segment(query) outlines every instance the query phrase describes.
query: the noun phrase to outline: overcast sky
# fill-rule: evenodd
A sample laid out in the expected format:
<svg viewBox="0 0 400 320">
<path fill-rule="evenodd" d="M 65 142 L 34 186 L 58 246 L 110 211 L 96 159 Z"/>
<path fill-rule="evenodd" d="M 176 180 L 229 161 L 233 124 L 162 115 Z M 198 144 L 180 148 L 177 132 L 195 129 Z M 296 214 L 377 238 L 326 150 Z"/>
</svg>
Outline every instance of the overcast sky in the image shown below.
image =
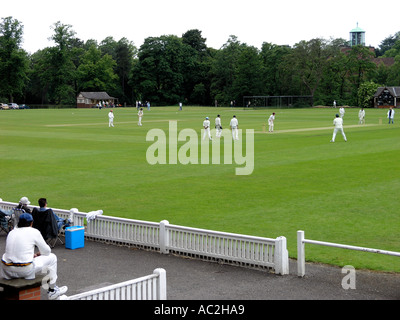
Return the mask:
<svg viewBox="0 0 400 320">
<path fill-rule="evenodd" d="M 260 48 L 263 42 L 292 46 L 299 41 L 317 38 L 343 38 L 348 40 L 350 31 L 357 26 L 366 31 L 366 44 L 378 47 L 383 39 L 400 31 L 400 20 L 398 16 L 400 9 L 400 0 L 375 1 L 371 0 L 336 0 L 332 1 L 318 0 L 203 0 L 199 1 L 187 0 L 73 0 L 66 1 L 51 0 L 2 0 L 0 8 L 0 18 L 11 16 L 24 24 L 23 48 L 31 53 L 55 44 L 47 39 L 53 35 L 52 27 L 57 21 L 70 26 L 80 40 L 94 39 L 100 42 L 110 35 L 117 41 L 124 37 L 131 41 L 139 48 L 147 37 L 155 37 L 163 35 L 175 35 L 179 36 L 191 29 L 197 29 L 201 31 L 208 47 L 218 49 L 227 42 L 230 35 L 235 35 L 240 42 Z"/>
</svg>

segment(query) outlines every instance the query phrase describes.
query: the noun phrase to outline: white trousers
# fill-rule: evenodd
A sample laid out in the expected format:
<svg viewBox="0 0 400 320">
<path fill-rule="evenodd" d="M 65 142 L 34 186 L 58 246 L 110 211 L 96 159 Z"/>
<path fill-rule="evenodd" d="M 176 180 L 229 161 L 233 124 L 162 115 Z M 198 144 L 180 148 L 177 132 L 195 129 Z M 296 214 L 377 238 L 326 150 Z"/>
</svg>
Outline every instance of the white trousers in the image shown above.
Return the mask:
<svg viewBox="0 0 400 320">
<path fill-rule="evenodd" d="M 42 255 L 34 258 L 33 263 L 30 265 L 25 267 L 5 266 L 3 263 L 2 266 L 1 273 L 3 278 L 7 279 L 20 278 L 30 279 L 34 279 L 36 274 L 40 273 L 48 275 L 50 280 L 50 285 L 55 285 L 57 278 L 57 258 L 55 254 L 51 253 L 46 256 Z"/>
<path fill-rule="evenodd" d="M 333 136 L 332 138 L 332 142 L 335 142 L 335 139 L 338 132 L 342 132 L 341 133 L 345 141 L 347 141 L 346 135 L 345 134 L 343 130 L 343 128 L 334 128 Z"/>
<path fill-rule="evenodd" d="M 110 119 L 109 122 L 109 127 L 114 127 L 113 123 L 113 119 Z"/>
<path fill-rule="evenodd" d="M 142 122 L 142 117 L 139 117 L 138 125 L 141 126 L 142 125 L 141 120 Z"/>
<path fill-rule="evenodd" d="M 207 134 L 210 140 L 212 139 L 211 137 L 210 128 L 206 128 L 208 129 L 204 129 L 203 140 L 205 140 L 206 136 Z"/>
<path fill-rule="evenodd" d="M 238 135 L 238 129 L 236 128 L 232 128 L 232 136 L 233 140 L 239 140 Z"/>
</svg>

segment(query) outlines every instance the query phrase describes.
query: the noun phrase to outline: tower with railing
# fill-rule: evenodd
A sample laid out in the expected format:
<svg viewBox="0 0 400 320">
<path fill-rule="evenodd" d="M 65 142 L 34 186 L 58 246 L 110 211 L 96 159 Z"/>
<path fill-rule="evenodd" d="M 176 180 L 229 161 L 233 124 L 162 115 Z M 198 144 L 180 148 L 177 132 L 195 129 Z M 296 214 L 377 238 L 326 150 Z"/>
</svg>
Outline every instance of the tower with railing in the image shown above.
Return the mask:
<svg viewBox="0 0 400 320">
<path fill-rule="evenodd" d="M 358 22 L 357 24 L 357 27 L 351 30 L 350 33 L 350 46 L 362 45 L 365 46 L 365 31 L 358 26 Z"/>
</svg>

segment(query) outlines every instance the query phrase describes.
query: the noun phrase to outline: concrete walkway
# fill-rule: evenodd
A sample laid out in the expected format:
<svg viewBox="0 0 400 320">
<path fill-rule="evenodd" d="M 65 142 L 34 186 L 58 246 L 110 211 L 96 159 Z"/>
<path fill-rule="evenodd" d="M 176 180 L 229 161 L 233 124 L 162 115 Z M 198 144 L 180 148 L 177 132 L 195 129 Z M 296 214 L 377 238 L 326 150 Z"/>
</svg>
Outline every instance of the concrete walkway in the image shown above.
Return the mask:
<svg viewBox="0 0 400 320">
<path fill-rule="evenodd" d="M 172 255 L 165 255 L 155 252 L 106 244 L 85 240 L 85 247 L 71 251 L 58 243 L 52 251 L 58 256 L 58 286 L 67 285 L 69 289 L 66 295 L 72 295 L 90 290 L 152 274 L 155 268 L 165 268 L 167 276 L 167 294 L 168 300 L 300 300 L 400 300 L 400 274 L 394 274 L 362 271 L 356 270 L 356 289 L 350 289 L 346 290 L 342 288 L 342 281 L 346 274 L 342 274 L 342 269 L 318 264 L 306 264 L 306 276 L 302 278 L 297 277 L 297 261 L 290 261 L 290 275 L 281 276 L 268 272 L 198 260 L 179 257 Z M 4 252 L 6 236 L 3 232 L 0 236 L 0 254 Z M 47 299 L 44 290 L 42 296 L 43 300 Z"/>
</svg>

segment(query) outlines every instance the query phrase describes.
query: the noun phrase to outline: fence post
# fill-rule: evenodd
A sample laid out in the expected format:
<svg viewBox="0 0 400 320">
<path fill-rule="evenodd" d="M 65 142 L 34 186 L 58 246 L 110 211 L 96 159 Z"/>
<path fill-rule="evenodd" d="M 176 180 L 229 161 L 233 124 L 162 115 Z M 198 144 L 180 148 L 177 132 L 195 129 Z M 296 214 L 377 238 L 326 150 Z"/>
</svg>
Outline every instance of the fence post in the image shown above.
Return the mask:
<svg viewBox="0 0 400 320">
<path fill-rule="evenodd" d="M 158 289 L 157 287 L 158 295 L 158 299 L 161 300 L 167 300 L 167 290 L 166 277 L 166 273 L 165 269 L 161 268 L 158 268 L 153 271 L 153 274 L 157 274 L 159 278 L 158 281 Z"/>
<path fill-rule="evenodd" d="M 277 274 L 284 275 L 289 274 L 289 267 L 288 254 L 286 242 L 286 238 L 282 236 L 277 238 L 276 237 L 275 246 L 275 253 L 274 257 L 275 267 L 275 273 Z"/>
<path fill-rule="evenodd" d="M 303 277 L 305 274 L 305 246 L 304 239 L 305 239 L 304 235 L 304 231 L 299 230 L 297 233 L 297 263 L 298 275 L 299 277 Z"/>
<path fill-rule="evenodd" d="M 70 211 L 69 219 L 72 225 L 74 225 L 74 217 L 75 213 L 79 212 L 80 211 L 76 208 L 71 208 Z"/>
<path fill-rule="evenodd" d="M 168 245 L 169 247 L 169 240 L 168 233 L 166 229 L 167 225 L 169 225 L 169 222 L 166 220 L 164 220 L 160 222 L 159 240 L 160 246 L 160 252 L 163 254 L 169 254 Z"/>
</svg>

